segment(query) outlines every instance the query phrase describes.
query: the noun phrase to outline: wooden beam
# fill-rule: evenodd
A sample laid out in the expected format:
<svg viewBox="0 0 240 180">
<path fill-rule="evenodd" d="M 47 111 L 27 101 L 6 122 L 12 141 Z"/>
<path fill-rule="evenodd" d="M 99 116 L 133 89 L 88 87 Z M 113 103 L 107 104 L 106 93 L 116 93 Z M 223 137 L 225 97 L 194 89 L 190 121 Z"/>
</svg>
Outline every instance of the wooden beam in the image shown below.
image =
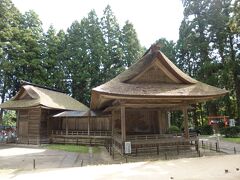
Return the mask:
<svg viewBox="0 0 240 180">
<path fill-rule="evenodd" d="M 132 108 L 140 110 L 145 110 L 149 109 L 158 111 L 159 110 L 181 110 L 183 105 L 181 104 L 150 104 L 146 103 L 144 104 L 142 103 L 138 104 L 126 103 L 128 104 L 124 104 L 124 106 L 129 108 L 130 111 L 131 109 Z M 109 111 L 117 110 L 121 108 L 121 106 L 117 105 L 113 106 L 110 106 L 103 110 L 103 112 L 111 112 Z M 191 109 L 191 106 L 188 106 L 188 109 Z"/>
<path fill-rule="evenodd" d="M 125 113 L 125 106 L 121 106 L 121 130 L 122 142 L 126 141 L 126 128 Z"/>
<path fill-rule="evenodd" d="M 108 112 L 119 109 L 121 107 L 119 106 L 110 106 L 106 108 L 102 111 L 104 112 Z"/>
<path fill-rule="evenodd" d="M 188 117 L 187 106 L 184 106 L 183 110 L 184 124 L 184 130 L 185 138 L 189 139 L 189 132 L 188 125 L 189 121 L 188 123 Z"/>
</svg>

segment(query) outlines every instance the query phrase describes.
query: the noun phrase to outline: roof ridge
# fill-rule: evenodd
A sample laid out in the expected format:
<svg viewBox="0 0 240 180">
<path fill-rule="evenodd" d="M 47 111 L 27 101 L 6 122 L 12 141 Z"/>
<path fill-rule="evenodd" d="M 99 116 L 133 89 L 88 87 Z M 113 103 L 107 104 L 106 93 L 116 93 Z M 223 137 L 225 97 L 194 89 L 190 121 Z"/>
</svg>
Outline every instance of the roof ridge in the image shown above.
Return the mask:
<svg viewBox="0 0 240 180">
<path fill-rule="evenodd" d="M 26 85 L 31 85 L 35 87 L 41 88 L 53 91 L 63 93 L 65 94 L 66 92 L 53 88 L 48 87 L 46 86 L 40 85 L 26 81 L 22 80 L 20 82 L 21 86 Z"/>
</svg>

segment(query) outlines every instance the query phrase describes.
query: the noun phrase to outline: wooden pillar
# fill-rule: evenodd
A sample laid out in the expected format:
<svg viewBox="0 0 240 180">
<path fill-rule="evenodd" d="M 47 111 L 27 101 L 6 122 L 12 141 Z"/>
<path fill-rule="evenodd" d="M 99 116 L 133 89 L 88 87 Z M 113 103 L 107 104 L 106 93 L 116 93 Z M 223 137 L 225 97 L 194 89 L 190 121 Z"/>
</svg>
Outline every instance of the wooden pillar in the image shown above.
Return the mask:
<svg viewBox="0 0 240 180">
<path fill-rule="evenodd" d="M 66 118 L 66 135 L 68 135 L 68 118 Z"/>
<path fill-rule="evenodd" d="M 112 134 L 112 138 L 111 142 L 112 140 L 111 145 L 111 150 L 112 152 L 111 153 L 114 160 L 114 141 L 115 143 L 114 138 L 114 134 L 115 120 L 115 111 L 112 111 L 111 124 L 112 132 L 111 136 Z"/>
<path fill-rule="evenodd" d="M 114 136 L 114 132 L 115 122 L 114 117 L 115 117 L 114 113 L 116 112 L 112 111 L 111 123 L 112 133 L 112 138 Z"/>
<path fill-rule="evenodd" d="M 16 130 L 16 135 L 19 136 L 19 122 L 20 114 L 20 110 L 15 111 L 17 112 L 17 118 L 16 127 L 17 125 Z"/>
<path fill-rule="evenodd" d="M 166 131 L 168 127 L 166 126 L 168 126 L 167 123 L 167 114 L 165 110 L 160 110 L 158 111 L 158 115 L 159 129 L 159 133 L 162 134 L 166 133 Z"/>
<path fill-rule="evenodd" d="M 126 128 L 125 113 L 125 106 L 121 106 L 121 130 L 122 142 L 126 141 Z"/>
<path fill-rule="evenodd" d="M 158 118 L 159 130 L 159 134 L 163 134 L 162 133 L 161 127 L 162 128 L 161 115 L 162 113 L 159 109 L 158 114 Z"/>
<path fill-rule="evenodd" d="M 188 117 L 187 106 L 185 106 L 183 107 L 183 111 L 184 125 L 184 132 L 185 138 L 187 138 L 188 140 L 189 136 L 189 132 L 188 125 L 189 121 L 188 123 Z"/>
<path fill-rule="evenodd" d="M 167 118 L 168 124 L 167 122 L 168 126 L 167 128 L 169 128 L 171 125 L 171 112 L 169 110 L 167 113 Z"/>
<path fill-rule="evenodd" d="M 89 114 L 88 119 L 88 136 L 90 136 L 90 121 L 91 111 L 89 110 L 88 116 Z"/>
</svg>

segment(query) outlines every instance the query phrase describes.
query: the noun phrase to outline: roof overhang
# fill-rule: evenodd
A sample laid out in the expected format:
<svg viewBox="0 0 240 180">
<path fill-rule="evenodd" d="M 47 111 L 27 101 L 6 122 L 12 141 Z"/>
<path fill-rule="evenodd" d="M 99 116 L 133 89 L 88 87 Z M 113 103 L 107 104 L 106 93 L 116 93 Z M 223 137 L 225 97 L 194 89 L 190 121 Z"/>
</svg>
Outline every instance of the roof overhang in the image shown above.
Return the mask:
<svg viewBox="0 0 240 180">
<path fill-rule="evenodd" d="M 178 105 L 194 104 L 211 100 L 215 100 L 224 95 L 220 94 L 207 96 L 160 96 L 148 95 L 144 96 L 140 95 L 127 95 L 111 94 L 104 92 L 98 93 L 100 92 L 93 92 L 91 97 L 97 99 L 97 101 L 92 101 L 91 108 L 91 109 L 95 110 L 96 109 L 104 109 L 109 106 L 112 106 L 116 100 L 125 101 L 125 104 L 129 103 L 130 106 L 130 104 L 134 104 L 137 106 L 150 107 L 146 104 L 151 104 L 152 106 L 159 107 L 165 107 L 175 105 L 180 106 Z"/>
</svg>

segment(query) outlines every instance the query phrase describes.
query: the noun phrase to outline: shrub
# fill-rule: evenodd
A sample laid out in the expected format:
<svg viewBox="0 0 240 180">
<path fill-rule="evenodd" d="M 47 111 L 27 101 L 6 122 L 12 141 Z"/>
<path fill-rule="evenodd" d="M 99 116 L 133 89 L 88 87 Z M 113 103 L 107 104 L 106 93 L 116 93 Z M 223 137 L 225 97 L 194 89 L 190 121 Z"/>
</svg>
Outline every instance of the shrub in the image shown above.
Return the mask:
<svg viewBox="0 0 240 180">
<path fill-rule="evenodd" d="M 176 126 L 170 126 L 167 130 L 168 135 L 169 134 L 173 133 L 177 133 L 181 132 L 179 128 Z"/>
<path fill-rule="evenodd" d="M 16 126 L 16 112 L 14 111 L 8 111 L 4 114 L 3 119 L 3 125 L 6 126 Z"/>
<path fill-rule="evenodd" d="M 236 127 L 230 127 L 222 128 L 220 129 L 220 133 L 223 135 L 225 135 L 225 137 L 239 137 L 240 135 L 240 127 L 238 126 L 234 126 Z"/>
<path fill-rule="evenodd" d="M 200 131 L 202 135 L 212 135 L 214 133 L 213 130 L 212 126 L 210 125 L 205 125 L 201 127 L 200 126 Z"/>
</svg>

